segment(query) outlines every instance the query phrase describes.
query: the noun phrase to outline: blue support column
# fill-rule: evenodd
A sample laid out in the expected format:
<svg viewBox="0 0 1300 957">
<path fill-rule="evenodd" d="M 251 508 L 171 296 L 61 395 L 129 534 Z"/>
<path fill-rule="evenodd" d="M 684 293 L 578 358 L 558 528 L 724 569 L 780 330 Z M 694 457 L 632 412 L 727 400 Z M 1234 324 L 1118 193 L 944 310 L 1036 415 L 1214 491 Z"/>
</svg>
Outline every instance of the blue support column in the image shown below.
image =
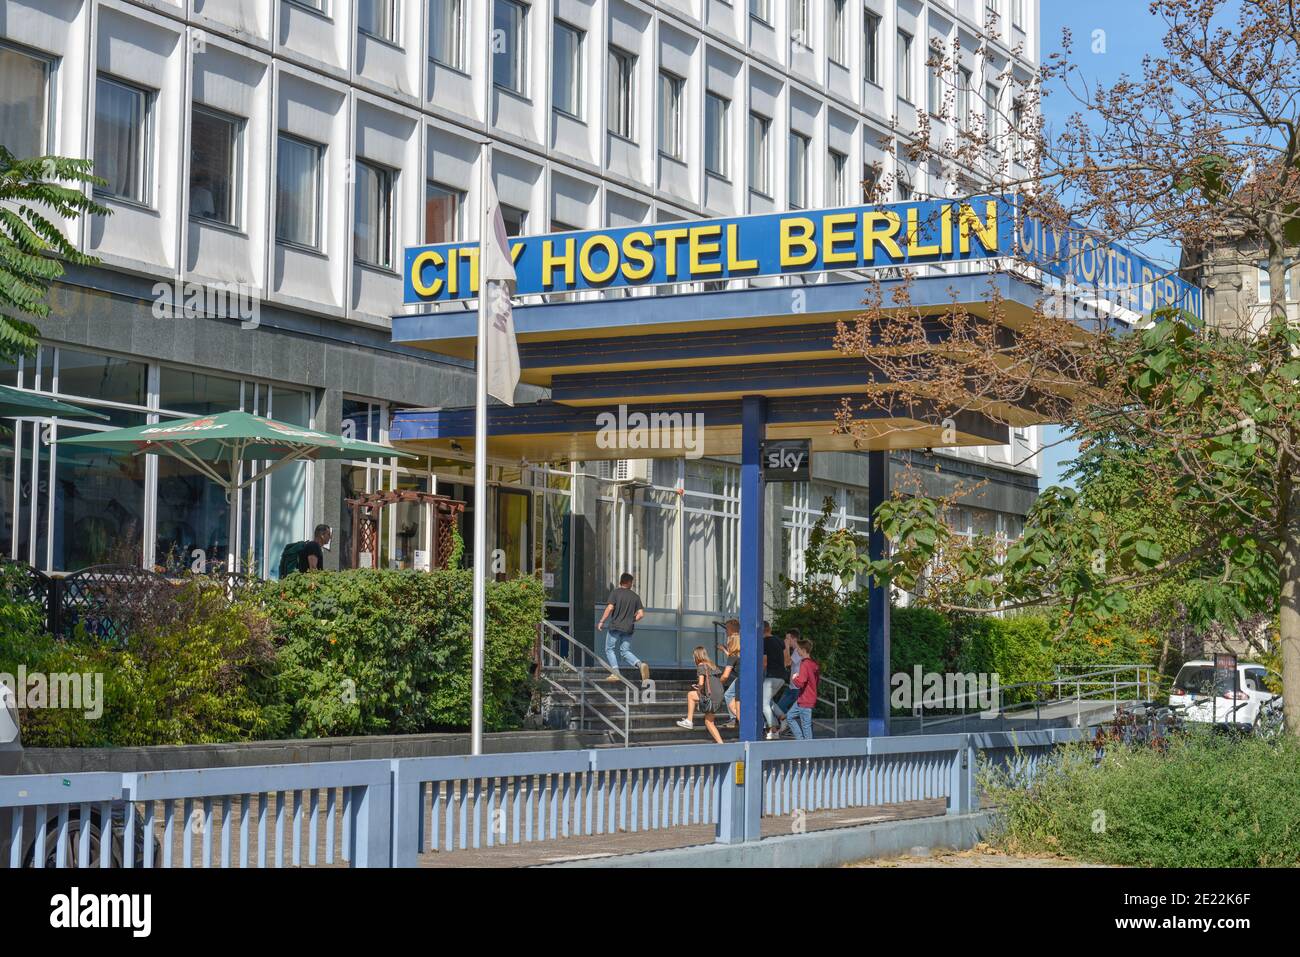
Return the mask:
<svg viewBox="0 0 1300 957">
<path fill-rule="evenodd" d="M 868 724 L 870 736 L 885 736 L 889 734 L 890 649 L 889 604 L 888 588 L 878 585 L 873 577 L 869 585 L 869 692 Z M 869 512 L 873 522 L 868 541 L 869 556 L 874 561 L 886 556 L 886 543 L 884 534 L 875 528 L 874 521 L 876 508 L 889 497 L 889 451 L 885 450 L 868 452 L 868 496 Z"/>
<path fill-rule="evenodd" d="M 740 514 L 741 524 L 740 547 L 740 616 L 742 655 L 738 693 L 741 704 L 740 740 L 745 741 L 761 740 L 762 632 L 764 572 L 764 487 L 760 459 L 761 445 L 765 437 L 767 402 L 763 396 L 744 396 L 742 406 L 742 452 Z"/>
</svg>

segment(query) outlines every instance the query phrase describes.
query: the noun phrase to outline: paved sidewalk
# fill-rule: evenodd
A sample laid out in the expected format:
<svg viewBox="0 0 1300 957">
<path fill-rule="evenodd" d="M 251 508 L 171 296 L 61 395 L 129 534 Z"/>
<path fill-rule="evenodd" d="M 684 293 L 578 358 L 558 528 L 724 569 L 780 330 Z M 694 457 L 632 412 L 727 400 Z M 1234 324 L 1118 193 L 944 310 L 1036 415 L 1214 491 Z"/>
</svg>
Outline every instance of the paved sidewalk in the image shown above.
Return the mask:
<svg viewBox="0 0 1300 957">
<path fill-rule="evenodd" d="M 420 867 L 522 867 L 576 860 L 592 860 L 605 857 L 713 843 L 714 825 L 690 825 L 665 829 L 606 835 L 577 836 L 541 843 L 510 845 L 475 850 L 427 852 L 420 857 Z M 878 807 L 857 807 L 834 811 L 808 812 L 803 823 L 808 832 L 890 821 L 943 815 L 947 811 L 944 798 Z M 768 817 L 761 822 L 765 837 L 792 833 L 795 821 L 790 817 Z"/>
<path fill-rule="evenodd" d="M 865 860 L 843 866 L 853 868 L 1104 868 L 1110 865 L 1081 862 L 1066 858 L 1004 853 L 982 843 L 967 851 L 941 851 Z"/>
<path fill-rule="evenodd" d="M 709 844 L 714 842 L 715 825 L 703 824 L 602 835 L 578 835 L 541 842 L 510 844 L 466 850 L 427 851 L 420 856 L 419 867 L 523 867 Z M 807 812 L 801 822 L 790 816 L 763 818 L 763 837 L 792 834 L 799 823 L 807 832 L 945 815 L 947 806 L 944 798 L 883 806 L 857 807 L 831 811 Z M 204 822 L 201 800 L 194 802 L 191 819 L 185 816 L 182 802 L 176 802 L 172 845 L 174 867 L 183 866 L 185 842 L 191 843 L 192 866 L 203 867 Z M 223 823 L 229 822 L 229 841 L 232 865 L 238 868 L 242 842 L 239 825 L 241 798 L 230 798 L 230 815 L 225 818 L 218 803 L 208 837 L 210 866 L 220 866 Z M 334 822 L 334 862 L 326 864 L 326 836 L 329 829 L 321 799 L 322 816 L 316 833 L 317 867 L 346 867 L 339 853 L 343 845 L 341 813 Z M 280 842 L 282 867 L 293 867 L 294 819 L 291 803 L 285 810 Z M 298 828 L 301 866 L 309 866 L 311 835 L 305 807 Z M 267 819 L 268 863 L 275 864 L 276 795 L 272 794 Z M 250 816 L 250 864 L 256 861 L 256 809 Z M 162 840 L 163 803 L 155 804 L 156 836 Z"/>
</svg>

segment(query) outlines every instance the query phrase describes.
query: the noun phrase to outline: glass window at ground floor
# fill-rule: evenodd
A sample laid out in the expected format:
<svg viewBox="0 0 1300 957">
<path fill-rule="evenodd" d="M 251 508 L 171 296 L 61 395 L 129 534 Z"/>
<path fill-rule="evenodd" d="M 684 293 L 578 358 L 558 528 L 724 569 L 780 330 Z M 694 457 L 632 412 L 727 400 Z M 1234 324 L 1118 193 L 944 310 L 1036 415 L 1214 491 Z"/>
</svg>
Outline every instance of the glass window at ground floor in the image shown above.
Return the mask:
<svg viewBox="0 0 1300 957">
<path fill-rule="evenodd" d="M 72 572 L 97 564 L 143 565 L 171 575 L 225 560 L 230 549 L 231 508 L 238 510 L 238 539 L 235 545 L 245 570 L 274 576 L 283 544 L 308 538 L 310 522 L 308 494 L 311 463 L 294 463 L 256 482 L 229 502 L 223 487 L 169 456 L 138 456 L 89 447 L 57 444 L 60 438 L 178 418 L 240 409 L 301 425 L 311 425 L 314 399 L 311 392 L 67 347 L 42 344 L 37 355 L 0 367 L 0 379 L 98 411 L 109 417 L 106 423 L 57 419 L 7 420 L 0 422 L 0 553 L 51 572 Z M 247 463 L 245 476 L 266 463 Z"/>
<path fill-rule="evenodd" d="M 341 530 L 338 535 L 341 567 L 422 568 L 431 561 L 434 547 L 430 508 L 413 502 L 394 502 L 384 507 L 378 517 L 361 515 L 357 533 L 353 529 L 353 512 L 349 502 L 364 494 L 390 490 L 430 492 L 463 504 L 457 520 L 464 547 L 463 567 L 472 567 L 473 473 L 468 461 L 427 457 L 420 467 L 353 462 L 343 464 L 340 487 Z M 498 579 L 537 574 L 542 580 L 549 614 L 567 620 L 572 578 L 572 470 L 542 465 L 523 468 L 491 466 L 489 474 L 489 573 Z M 371 441 L 386 442 L 389 412 L 383 402 L 347 398 L 344 402 L 345 433 L 349 422 L 358 435 L 364 431 Z M 353 559 L 353 539 L 358 533 L 357 558 Z"/>
</svg>

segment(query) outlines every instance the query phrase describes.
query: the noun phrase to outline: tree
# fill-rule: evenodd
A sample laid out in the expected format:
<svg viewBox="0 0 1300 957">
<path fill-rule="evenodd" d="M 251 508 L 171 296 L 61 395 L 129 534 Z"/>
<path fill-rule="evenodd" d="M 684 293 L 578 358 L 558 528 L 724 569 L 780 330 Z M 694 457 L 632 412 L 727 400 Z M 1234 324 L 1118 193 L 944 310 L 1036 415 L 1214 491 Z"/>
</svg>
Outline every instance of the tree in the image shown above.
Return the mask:
<svg viewBox="0 0 1300 957">
<path fill-rule="evenodd" d="M 894 554 L 873 570 L 904 588 L 917 587 L 925 568 L 939 556 L 973 608 L 1055 603 L 1079 623 L 1112 616 L 1130 607 L 1132 592 L 1175 576 L 1195 583 L 1192 614 L 1199 625 L 1278 613 L 1287 725 L 1300 736 L 1300 329 L 1285 318 L 1286 249 L 1300 239 L 1300 22 L 1289 0 L 1154 0 L 1149 9 L 1166 24 L 1161 51 L 1146 57 L 1140 76 L 1089 90 L 1071 60 L 1070 41 L 1031 78 L 1007 68 L 1000 86 L 1011 89 L 954 137 L 941 141 L 927 129 L 905 146 L 912 159 L 942 169 L 952 193 L 969 192 L 968 170 L 1020 194 L 1019 214 L 1062 233 L 1135 247 L 1181 249 L 1190 260 L 1228 240 L 1263 252 L 1271 279 L 1271 301 L 1249 330 L 1219 331 L 1178 307 L 1157 308 L 1148 319 L 1090 309 L 1050 292 L 1025 316 L 1000 300 L 993 282 L 981 315 L 954 303 L 938 317 L 910 306 L 907 282 L 894 294 L 873 283 L 863 315 L 840 330 L 839 347 L 884 373 L 859 402 L 845 402 L 841 428 L 866 436 L 862 410 L 876 406 L 934 427 L 959 412 L 976 412 L 1011 427 L 1030 421 L 1064 422 L 1099 462 L 1124 462 L 1161 494 L 1189 538 L 1170 543 L 1153 526 L 1123 527 L 1071 490 L 1052 487 L 1039 496 L 1022 537 L 1004 553 L 952 541 L 933 501 L 897 499 L 874 516 L 894 544 Z M 1051 89 L 1075 96 L 1079 108 L 1060 130 L 1050 131 L 1041 118 L 1042 97 Z M 957 54 L 935 49 L 930 66 L 955 76 Z M 1037 277 L 1028 260 L 1012 260 L 1006 268 Z"/>
<path fill-rule="evenodd" d="M 86 213 L 108 215 L 111 211 L 94 201 L 79 187 L 104 183 L 92 174 L 92 161 L 51 156 L 20 160 L 0 145 L 0 359 L 10 360 L 35 351 L 37 330 L 21 316 L 43 318 L 50 312 L 46 298 L 50 283 L 64 275 L 63 265 L 59 258 L 81 265 L 95 265 L 99 260 L 78 251 L 47 214 L 69 220 Z"/>
</svg>

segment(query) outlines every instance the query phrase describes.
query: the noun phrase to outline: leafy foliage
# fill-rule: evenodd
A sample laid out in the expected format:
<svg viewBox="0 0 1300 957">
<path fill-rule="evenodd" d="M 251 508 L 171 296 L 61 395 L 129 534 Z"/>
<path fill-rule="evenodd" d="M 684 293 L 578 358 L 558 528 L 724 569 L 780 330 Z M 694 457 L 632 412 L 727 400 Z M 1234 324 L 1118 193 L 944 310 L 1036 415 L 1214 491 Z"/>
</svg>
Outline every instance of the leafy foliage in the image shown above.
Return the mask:
<svg viewBox="0 0 1300 957">
<path fill-rule="evenodd" d="M 1147 410 L 1140 422 L 1117 416 L 1082 433 L 1087 447 L 1105 462 L 1089 466 L 1083 493 L 1057 486 L 1044 491 L 1031 511 L 1022 537 L 999 556 L 983 542 L 959 543 L 938 518 L 936 504 L 926 499 L 900 499 L 884 504 L 875 517 L 896 549 L 871 569 L 905 588 L 913 585 L 942 551 L 956 552 L 962 587 L 968 597 L 1008 608 L 1042 603 L 1064 606 L 1085 629 L 1133 609 L 1132 592 L 1145 584 L 1169 581 L 1185 586 L 1176 593 L 1200 627 L 1276 610 L 1280 589 L 1277 514 L 1286 505 L 1278 500 L 1275 465 L 1300 427 L 1300 359 L 1280 360 L 1269 340 L 1241 338 L 1198 329 L 1194 318 L 1170 309 L 1151 327 L 1115 339 L 1107 362 L 1095 371 L 1100 379 L 1123 379 L 1122 392 Z M 1289 351 L 1300 347 L 1300 329 L 1275 330 Z M 1115 500 L 1117 491 L 1146 499 L 1146 508 Z"/>
<path fill-rule="evenodd" d="M 1284 798 L 1300 788 L 1300 745 L 1290 737 L 1274 743 L 1250 737 L 1236 738 L 1195 730 L 1183 738 L 1174 738 L 1167 750 L 1110 743 L 1099 765 L 1094 767 L 1094 751 L 1090 743 L 1063 749 L 1031 785 L 1015 775 L 985 766 L 979 777 L 992 802 L 1001 808 L 993 841 L 1012 851 L 1062 854 L 1081 860 L 1124 866 L 1165 867 L 1294 867 L 1300 865 L 1300 803 Z"/>
<path fill-rule="evenodd" d="M 92 161 L 51 156 L 19 160 L 0 144 L 0 360 L 31 353 L 36 347 L 36 329 L 20 315 L 42 318 L 50 313 L 46 297 L 50 283 L 62 276 L 65 268 L 56 256 L 77 264 L 96 264 L 98 260 L 79 251 L 47 215 L 72 220 L 84 214 L 109 215 L 111 211 L 92 200 L 82 189 L 82 185 L 102 185 L 104 181 L 92 174 Z"/>
<path fill-rule="evenodd" d="M 1057 665 L 1090 666 L 1149 662 L 1156 643 L 1150 634 L 1114 622 L 1062 633 L 1060 613 L 1010 615 L 1002 618 L 914 605 L 890 609 L 891 674 L 911 674 L 918 665 L 924 673 L 997 674 L 1002 686 L 1052 680 Z M 848 716 L 859 717 L 868 713 L 868 591 L 850 585 L 868 564 L 861 552 L 866 545 L 845 530 L 825 531 L 831 514 L 828 506 L 812 530 L 804 556 L 805 577 L 782 580 L 785 592 L 773 615 L 774 633 L 781 634 L 793 627 L 812 640 L 825 674 L 849 688 Z M 950 535 L 933 501 L 918 499 L 920 515 L 935 519 L 925 538 L 936 544 Z M 1005 696 L 1009 703 L 1033 698 L 1032 689 L 1019 689 Z"/>
<path fill-rule="evenodd" d="M 291 575 L 231 604 L 220 587 L 197 577 L 144 603 L 123 601 L 109 610 L 127 637 L 112 645 L 82 632 L 63 642 L 44 634 L 41 610 L 0 587 L 0 672 L 103 674 L 103 715 L 96 718 L 65 709 L 31 708 L 20 715 L 27 746 L 114 746 L 203 743 L 273 738 L 459 730 L 468 727 L 471 695 L 471 572 L 358 571 L 333 574 Z M 488 583 L 484 715 L 487 729 L 517 728 L 530 698 L 529 665 L 544 593 L 534 578 Z"/>
<path fill-rule="evenodd" d="M 279 648 L 278 695 L 289 710 L 289 730 L 295 736 L 426 732 L 467 728 L 471 717 L 472 572 L 456 569 L 430 572 L 361 570 L 324 575 L 295 575 L 265 586 L 262 597 Z M 531 650 L 543 611 L 543 590 L 535 579 L 488 582 L 484 690 L 484 722 L 489 731 L 517 726 L 526 700 Z"/>
<path fill-rule="evenodd" d="M 24 634 L 0 633 L 0 671 L 16 674 L 20 664 L 30 673 L 103 675 L 102 716 L 87 716 L 85 711 L 62 708 L 28 708 L 20 714 L 26 746 L 128 746 L 225 742 L 276 736 L 283 730 L 284 712 L 275 705 L 269 679 L 275 660 L 264 615 L 253 605 L 229 602 L 220 588 L 196 579 L 178 588 L 157 617 L 136 620 L 121 645 L 108 645 L 81 632 L 62 642 L 37 630 Z"/>
</svg>

